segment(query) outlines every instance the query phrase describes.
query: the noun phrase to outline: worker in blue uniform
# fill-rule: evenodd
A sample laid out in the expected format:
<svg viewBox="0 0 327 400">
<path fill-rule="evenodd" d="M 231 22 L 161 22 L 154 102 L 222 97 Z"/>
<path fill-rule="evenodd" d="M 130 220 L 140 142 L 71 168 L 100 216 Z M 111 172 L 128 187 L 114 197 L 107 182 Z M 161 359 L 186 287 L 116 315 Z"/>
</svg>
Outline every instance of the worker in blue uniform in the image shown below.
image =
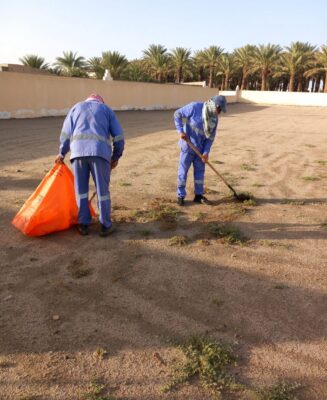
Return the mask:
<svg viewBox="0 0 327 400">
<path fill-rule="evenodd" d="M 210 150 L 215 137 L 218 124 L 218 116 L 222 111 L 226 112 L 227 101 L 225 97 L 221 95 L 217 95 L 205 102 L 193 102 L 182 107 L 176 110 L 174 114 L 174 120 L 177 131 L 180 135 L 180 144 L 181 150 L 179 162 L 178 173 L 177 202 L 180 206 L 184 206 L 184 200 L 186 196 L 186 185 L 188 170 L 193 163 L 194 177 L 194 190 L 195 196 L 193 201 L 197 203 L 207 202 L 207 199 L 203 196 L 204 190 L 204 184 L 205 162 L 208 161 Z M 196 155 L 194 151 L 188 146 L 187 141 L 191 142 L 199 151 L 202 155 L 202 159 Z"/>
<path fill-rule="evenodd" d="M 68 113 L 63 124 L 60 140 L 59 154 L 56 158 L 56 162 L 62 163 L 67 152 L 71 152 L 70 158 L 74 174 L 75 188 L 75 194 L 78 207 L 78 230 L 81 235 L 88 235 L 91 222 L 91 216 L 88 203 L 89 191 L 89 178 L 91 174 L 96 187 L 99 211 L 100 229 L 100 236 L 107 236 L 115 230 L 111 220 L 111 206 L 109 186 L 111 169 L 116 167 L 124 149 L 124 137 L 122 129 L 116 116 L 112 109 L 107 106 L 101 96 L 96 94 L 91 94 L 87 99 L 74 105 Z"/>
</svg>

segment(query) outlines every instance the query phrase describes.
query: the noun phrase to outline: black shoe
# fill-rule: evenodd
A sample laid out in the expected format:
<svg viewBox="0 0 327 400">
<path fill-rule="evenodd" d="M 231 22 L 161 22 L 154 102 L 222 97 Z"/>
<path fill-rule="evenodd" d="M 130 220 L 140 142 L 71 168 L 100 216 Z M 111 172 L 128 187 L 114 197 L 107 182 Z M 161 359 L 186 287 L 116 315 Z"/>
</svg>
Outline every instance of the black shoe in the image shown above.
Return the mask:
<svg viewBox="0 0 327 400">
<path fill-rule="evenodd" d="M 196 194 L 194 198 L 193 202 L 201 204 L 201 203 L 210 204 L 210 202 L 206 197 L 202 195 Z"/>
<path fill-rule="evenodd" d="M 178 197 L 177 202 L 178 205 L 180 206 L 184 206 L 185 205 L 184 198 L 182 197 Z"/>
<path fill-rule="evenodd" d="M 77 227 L 79 234 L 84 236 L 89 234 L 89 226 L 85 224 L 78 224 L 78 227 Z"/>
<path fill-rule="evenodd" d="M 100 235 L 102 237 L 106 237 L 113 233 L 116 229 L 112 224 L 110 227 L 105 227 L 105 226 L 101 224 Z"/>
</svg>

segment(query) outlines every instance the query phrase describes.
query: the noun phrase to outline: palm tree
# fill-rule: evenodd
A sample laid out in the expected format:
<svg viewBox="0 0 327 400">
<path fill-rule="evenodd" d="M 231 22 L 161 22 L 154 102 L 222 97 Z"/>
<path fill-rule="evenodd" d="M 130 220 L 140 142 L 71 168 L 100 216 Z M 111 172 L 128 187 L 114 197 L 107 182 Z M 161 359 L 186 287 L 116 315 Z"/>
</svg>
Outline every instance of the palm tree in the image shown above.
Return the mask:
<svg viewBox="0 0 327 400">
<path fill-rule="evenodd" d="M 165 47 L 161 45 L 155 45 L 153 44 L 149 46 L 149 48 L 143 51 L 143 59 L 144 65 L 146 69 L 155 79 L 161 83 L 163 79 L 167 74 L 169 69 L 169 65 L 170 57 Z"/>
<path fill-rule="evenodd" d="M 135 59 L 135 60 L 130 61 L 123 73 L 122 78 L 130 81 L 147 82 L 151 80 L 150 76 L 148 76 L 143 67 L 143 63 L 142 60 Z"/>
<path fill-rule="evenodd" d="M 327 45 L 322 45 L 320 51 L 319 51 L 315 53 L 315 57 L 316 63 L 312 68 L 306 71 L 304 75 L 310 77 L 316 76 L 318 82 L 320 83 L 320 76 L 324 77 L 323 78 L 324 84 L 324 93 L 327 93 Z"/>
<path fill-rule="evenodd" d="M 240 90 L 248 89 L 248 79 L 253 69 L 254 57 L 254 52 L 255 46 L 247 44 L 245 46 L 238 48 L 234 50 L 234 57 L 236 66 L 238 66 L 242 71 L 242 78 Z"/>
<path fill-rule="evenodd" d="M 170 58 L 172 67 L 174 68 L 175 80 L 176 83 L 180 83 L 190 71 L 191 63 L 191 50 L 184 48 L 180 47 L 176 47 L 171 51 Z"/>
<path fill-rule="evenodd" d="M 81 56 L 77 57 L 77 52 L 73 53 L 72 51 L 63 52 L 63 57 L 57 57 L 54 66 L 60 68 L 62 74 L 66 76 L 75 77 L 81 77 L 86 75 L 85 66 L 86 68 L 85 58 Z"/>
<path fill-rule="evenodd" d="M 23 65 L 28 66 L 32 68 L 43 69 L 48 69 L 49 66 L 50 65 L 44 62 L 45 60 L 44 58 L 37 55 L 30 54 L 32 55 L 26 55 L 18 60 L 20 60 L 21 61 Z"/>
<path fill-rule="evenodd" d="M 219 64 L 219 69 L 220 71 L 216 74 L 218 75 L 222 75 L 223 78 L 221 90 L 229 90 L 230 78 L 232 74 L 234 74 L 235 70 L 235 66 L 234 59 L 233 55 L 229 53 L 225 53 L 221 55 L 221 56 Z"/>
<path fill-rule="evenodd" d="M 295 52 L 295 54 L 298 54 L 299 60 L 299 64 L 297 70 L 297 82 L 298 80 L 297 91 L 299 92 L 303 91 L 303 88 L 305 83 L 305 79 L 304 75 L 305 71 L 312 67 L 314 62 L 314 55 L 316 50 L 316 46 L 314 46 L 307 42 L 306 43 L 300 42 L 291 43 L 291 46 L 286 48 L 290 51 Z"/>
<path fill-rule="evenodd" d="M 105 69 L 102 63 L 102 59 L 99 57 L 93 57 L 89 59 L 88 58 L 86 65 L 86 67 L 90 72 L 94 73 L 97 79 L 102 79 L 104 75 L 105 71 Z"/>
<path fill-rule="evenodd" d="M 207 76 L 204 65 L 203 64 L 203 51 L 201 50 L 196 50 L 192 59 L 192 68 L 193 72 L 194 80 L 202 81 L 206 80 Z"/>
<path fill-rule="evenodd" d="M 128 62 L 127 58 L 123 55 L 116 51 L 108 51 L 102 53 L 102 64 L 104 68 L 109 70 L 111 77 L 115 80 L 119 79 L 126 68 L 128 64 Z"/>
<path fill-rule="evenodd" d="M 268 43 L 267 45 L 260 45 L 255 47 L 254 52 L 254 69 L 260 71 L 261 75 L 261 91 L 267 90 L 268 77 L 273 73 L 277 66 L 279 59 L 279 55 L 282 50 L 281 46 Z"/>
<path fill-rule="evenodd" d="M 204 67 L 205 68 L 209 69 L 209 87 L 212 88 L 213 86 L 213 78 L 214 74 L 217 75 L 217 68 L 220 60 L 221 54 L 222 54 L 224 49 L 220 47 L 216 46 L 211 46 L 198 53 L 198 57 L 200 62 Z"/>
</svg>

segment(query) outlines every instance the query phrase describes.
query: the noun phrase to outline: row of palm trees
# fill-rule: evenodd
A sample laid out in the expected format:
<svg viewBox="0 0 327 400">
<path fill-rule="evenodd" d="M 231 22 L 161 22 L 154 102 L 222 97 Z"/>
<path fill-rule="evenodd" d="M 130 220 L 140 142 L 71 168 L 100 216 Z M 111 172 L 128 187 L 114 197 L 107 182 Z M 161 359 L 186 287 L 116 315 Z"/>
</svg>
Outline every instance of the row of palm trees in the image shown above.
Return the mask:
<svg viewBox="0 0 327 400">
<path fill-rule="evenodd" d="M 36 55 L 27 55 L 19 60 L 25 65 L 36 68 L 46 69 L 59 75 L 75 77 L 91 77 L 102 79 L 107 68 L 114 80 L 123 80 L 166 83 L 171 82 L 206 81 L 209 87 L 216 87 L 222 90 L 234 90 L 237 86 L 241 89 L 254 90 L 270 90 L 307 91 L 310 83 L 310 91 L 327 91 L 327 45 L 323 45 L 319 48 L 307 42 L 292 42 L 290 46 L 282 47 L 274 44 L 246 45 L 236 49 L 231 53 L 225 52 L 223 48 L 218 46 L 212 46 L 196 52 L 192 55 L 191 50 L 183 47 L 176 47 L 169 52 L 165 46 L 153 44 L 143 51 L 143 58 L 130 61 L 123 55 L 116 51 L 107 51 L 102 53 L 101 57 L 94 57 L 87 59 L 71 51 L 63 52 L 63 57 L 57 57 L 55 63 L 51 66 L 45 62 L 44 58 Z"/>
</svg>

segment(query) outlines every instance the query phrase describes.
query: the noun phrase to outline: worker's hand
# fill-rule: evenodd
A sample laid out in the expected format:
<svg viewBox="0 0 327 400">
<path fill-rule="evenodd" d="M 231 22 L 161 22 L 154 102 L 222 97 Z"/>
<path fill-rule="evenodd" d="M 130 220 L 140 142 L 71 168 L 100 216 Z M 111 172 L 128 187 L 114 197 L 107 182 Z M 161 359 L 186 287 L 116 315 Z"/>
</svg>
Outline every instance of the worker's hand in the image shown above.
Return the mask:
<svg viewBox="0 0 327 400">
<path fill-rule="evenodd" d="M 111 160 L 111 169 L 112 169 L 116 168 L 118 164 L 118 160 Z"/>
<path fill-rule="evenodd" d="M 180 136 L 181 139 L 187 141 L 187 135 L 185 133 L 181 133 Z"/>
<path fill-rule="evenodd" d="M 202 159 L 205 163 L 208 162 L 209 158 L 209 155 L 206 153 L 205 153 L 202 155 Z"/>
<path fill-rule="evenodd" d="M 64 155 L 63 157 L 60 153 L 55 160 L 55 163 L 62 164 L 64 163 Z"/>
</svg>

